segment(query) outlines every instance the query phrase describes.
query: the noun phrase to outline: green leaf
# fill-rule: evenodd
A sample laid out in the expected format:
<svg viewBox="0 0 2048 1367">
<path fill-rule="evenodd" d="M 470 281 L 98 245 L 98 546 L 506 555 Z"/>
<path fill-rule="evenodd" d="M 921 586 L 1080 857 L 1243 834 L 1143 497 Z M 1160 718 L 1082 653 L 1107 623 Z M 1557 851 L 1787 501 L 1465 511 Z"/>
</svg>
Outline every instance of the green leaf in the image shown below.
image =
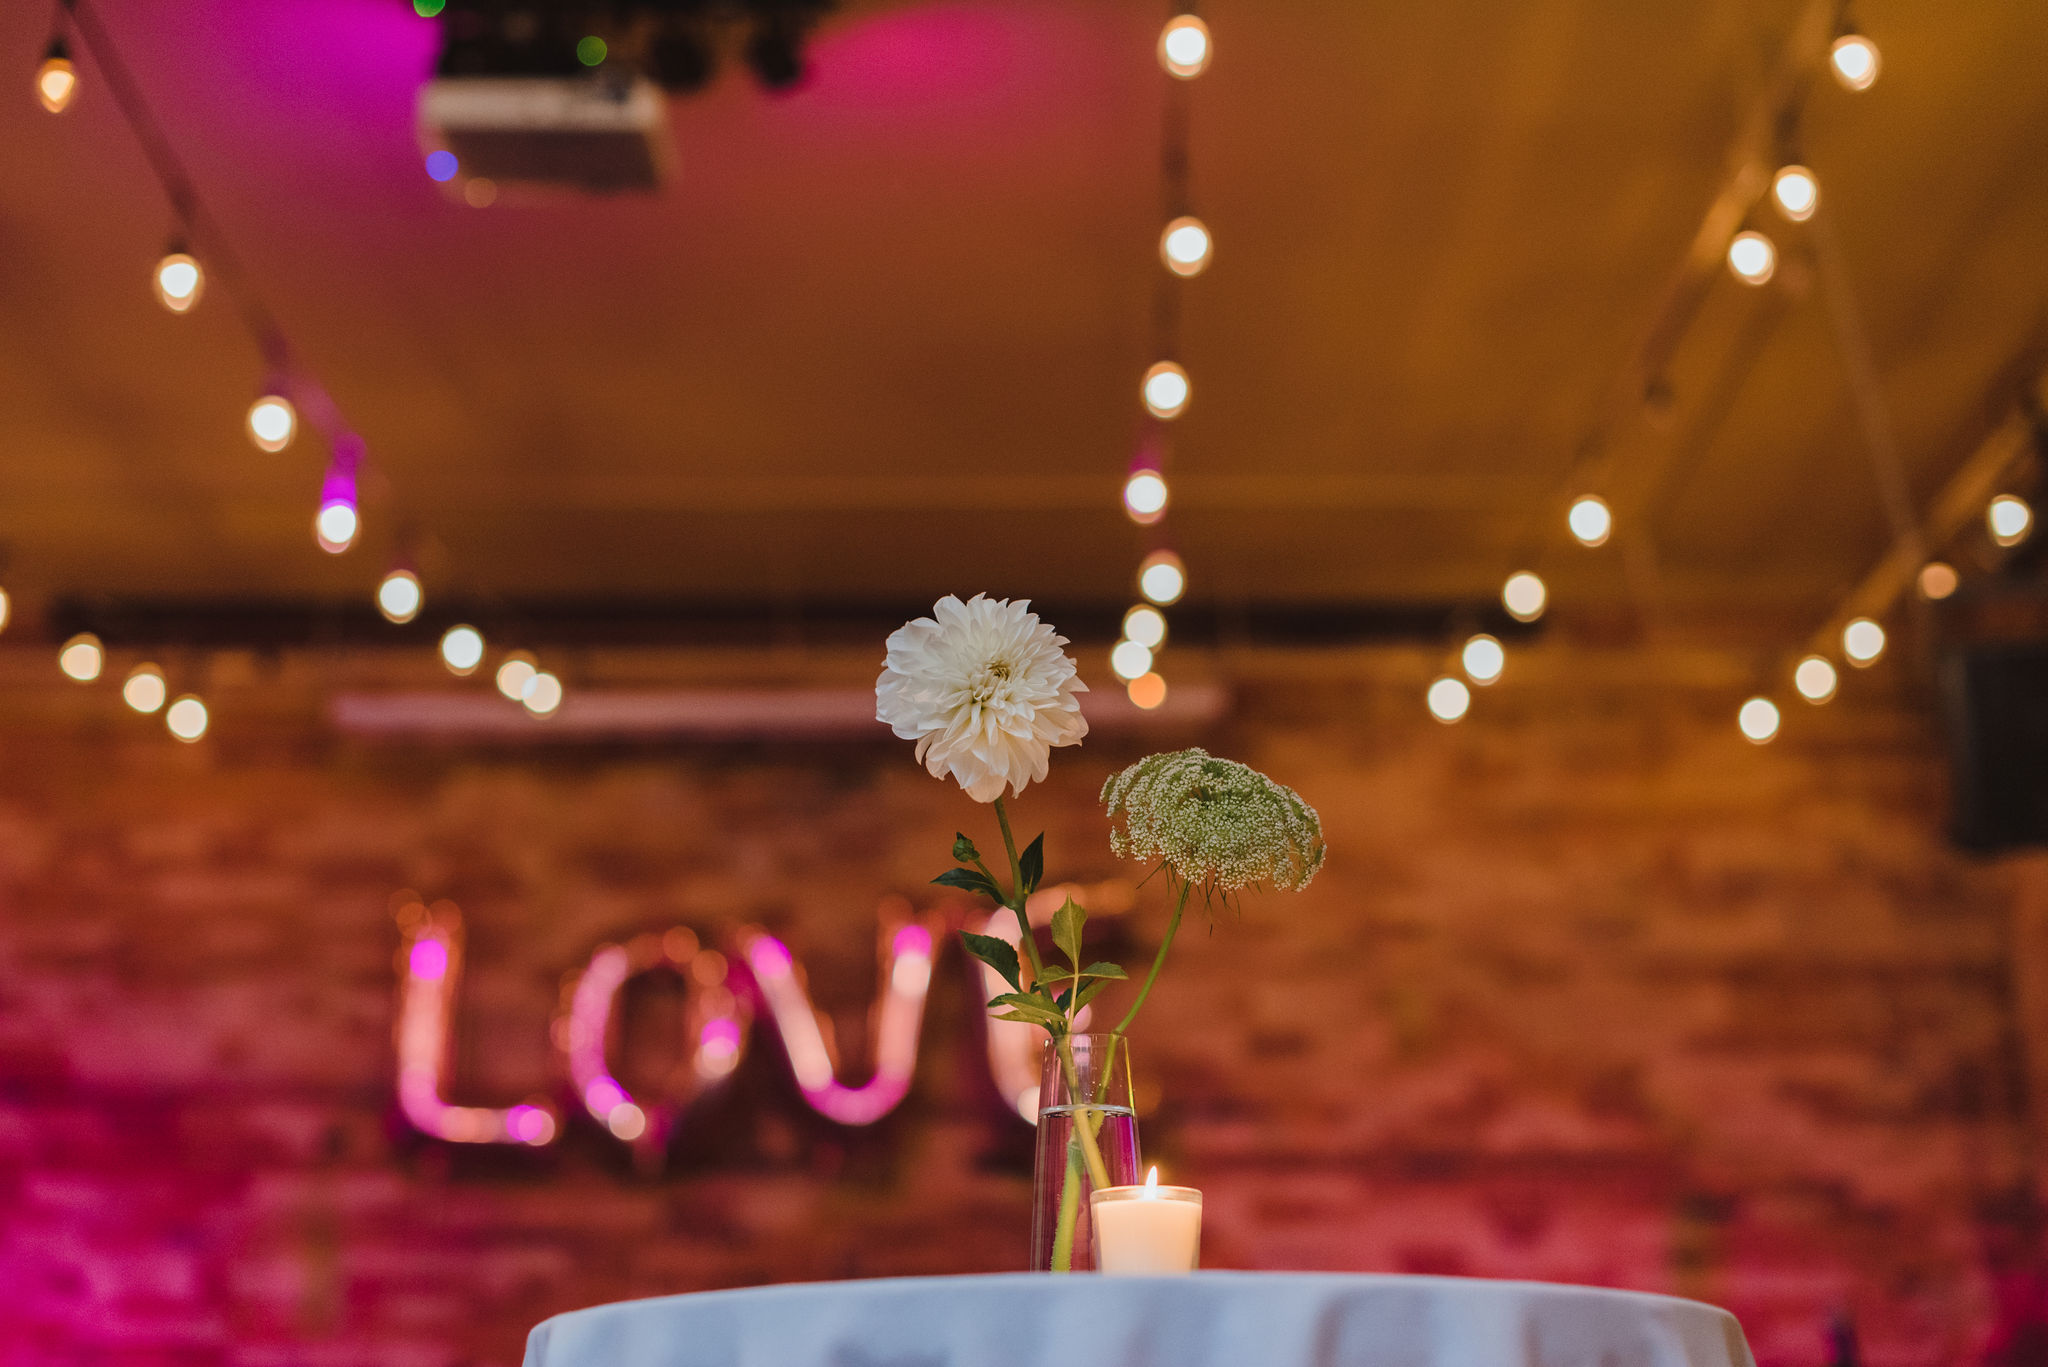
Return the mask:
<svg viewBox="0 0 2048 1367">
<path fill-rule="evenodd" d="M 976 870 L 964 869 L 951 869 L 934 879 L 933 883 L 987 896 L 999 903 L 1003 901 L 1000 892 L 989 877 Z"/>
<path fill-rule="evenodd" d="M 1025 1019 L 1039 1024 L 1064 1023 L 1064 1015 L 1041 999 L 1021 994 L 1000 994 L 986 1003 L 989 1009 L 1004 1006 L 1010 1007 L 1012 1014 L 1001 1017 L 1005 1019 Z"/>
<path fill-rule="evenodd" d="M 962 931 L 962 938 L 969 953 L 998 972 L 1014 988 L 1020 988 L 1020 963 L 1016 948 L 1001 938 Z"/>
<path fill-rule="evenodd" d="M 1068 1004 L 1074 991 L 1070 988 L 1060 992 L 1055 1000 L 1055 1004 L 1063 1015 L 1067 1013 Z"/>
<path fill-rule="evenodd" d="M 1080 988 L 1072 1009 L 1076 1015 L 1109 986 L 1110 979 L 1099 978 L 1087 982 Z"/>
<path fill-rule="evenodd" d="M 1020 870 L 1024 896 L 1036 890 L 1043 877 L 1043 833 L 1033 840 L 1023 853 L 1020 860 Z"/>
<path fill-rule="evenodd" d="M 952 856 L 957 863 L 966 864 L 976 862 L 979 858 L 978 851 L 973 842 L 963 833 L 956 833 L 956 837 L 952 850 Z"/>
<path fill-rule="evenodd" d="M 1065 1022 L 1063 1018 L 1055 1017 L 1049 1020 L 1035 1015 L 1027 1015 L 1020 1011 L 1011 1011 L 994 1017 L 994 1019 L 1036 1025 L 1046 1029 L 1050 1035 L 1057 1037 L 1065 1034 Z"/>
<path fill-rule="evenodd" d="M 1070 896 L 1054 914 L 1051 924 L 1054 942 L 1066 956 L 1071 964 L 1078 966 L 1080 962 L 1082 937 L 1087 914 Z"/>
<path fill-rule="evenodd" d="M 1105 961 L 1097 961 L 1080 970 L 1076 976 L 1083 978 L 1123 980 L 1129 976 L 1119 965 Z"/>
</svg>

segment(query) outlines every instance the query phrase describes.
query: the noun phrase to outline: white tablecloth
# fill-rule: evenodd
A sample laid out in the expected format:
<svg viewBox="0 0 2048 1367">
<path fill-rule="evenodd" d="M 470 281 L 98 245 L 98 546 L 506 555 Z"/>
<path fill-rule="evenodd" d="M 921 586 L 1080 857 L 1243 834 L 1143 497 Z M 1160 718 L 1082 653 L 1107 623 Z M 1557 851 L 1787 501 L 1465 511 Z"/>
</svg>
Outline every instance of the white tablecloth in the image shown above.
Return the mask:
<svg viewBox="0 0 2048 1367">
<path fill-rule="evenodd" d="M 525 1367 L 1754 1367 L 1737 1320 L 1719 1308 L 1672 1297 L 1583 1287 L 1440 1277 L 1210 1272 L 1175 1279 L 1019 1274 L 802 1284 L 685 1295 L 602 1306 L 557 1316 L 536 1327 L 529 1337 Z"/>
</svg>

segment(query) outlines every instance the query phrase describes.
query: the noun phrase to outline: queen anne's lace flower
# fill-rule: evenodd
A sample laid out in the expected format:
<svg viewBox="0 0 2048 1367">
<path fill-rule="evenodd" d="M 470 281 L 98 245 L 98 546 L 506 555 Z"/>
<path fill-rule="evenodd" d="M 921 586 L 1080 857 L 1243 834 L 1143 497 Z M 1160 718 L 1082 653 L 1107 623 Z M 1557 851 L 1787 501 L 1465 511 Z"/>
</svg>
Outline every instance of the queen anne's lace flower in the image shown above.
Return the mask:
<svg viewBox="0 0 2048 1367">
<path fill-rule="evenodd" d="M 1088 730 L 1076 695 L 1086 691 L 1073 660 L 1061 651 L 1067 641 L 1028 610 L 1028 601 L 991 600 L 979 594 L 964 604 L 954 595 L 937 602 L 933 617 L 914 619 L 888 637 L 886 662 L 877 684 L 877 717 L 900 737 L 917 741 L 916 756 L 934 777 L 952 776 L 976 801 L 989 802 L 1046 778 L 1050 748 L 1078 743 Z"/>
<path fill-rule="evenodd" d="M 1184 880 L 1212 891 L 1227 892 L 1256 882 L 1284 890 L 1304 888 L 1324 862 L 1325 846 L 1318 814 L 1293 791 L 1245 765 L 1217 758 L 1198 748 L 1152 755 L 1111 777 L 1101 794 L 1112 822 L 1111 847 L 1117 856 L 1143 862 L 1162 861 Z"/>
</svg>

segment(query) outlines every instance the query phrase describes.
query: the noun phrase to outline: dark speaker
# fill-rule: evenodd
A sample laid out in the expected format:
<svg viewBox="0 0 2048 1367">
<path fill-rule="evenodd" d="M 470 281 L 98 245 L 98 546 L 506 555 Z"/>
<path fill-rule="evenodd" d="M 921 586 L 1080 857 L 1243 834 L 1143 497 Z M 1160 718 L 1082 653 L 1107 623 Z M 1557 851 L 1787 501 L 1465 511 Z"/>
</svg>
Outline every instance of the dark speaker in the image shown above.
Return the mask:
<svg viewBox="0 0 2048 1367">
<path fill-rule="evenodd" d="M 1991 851 L 2027 846 L 2048 846 L 2048 641 L 2019 644 L 1974 645 L 1949 655 L 1943 669 L 1943 700 L 1953 762 L 1953 837 L 1959 845 L 1972 850 Z"/>
</svg>

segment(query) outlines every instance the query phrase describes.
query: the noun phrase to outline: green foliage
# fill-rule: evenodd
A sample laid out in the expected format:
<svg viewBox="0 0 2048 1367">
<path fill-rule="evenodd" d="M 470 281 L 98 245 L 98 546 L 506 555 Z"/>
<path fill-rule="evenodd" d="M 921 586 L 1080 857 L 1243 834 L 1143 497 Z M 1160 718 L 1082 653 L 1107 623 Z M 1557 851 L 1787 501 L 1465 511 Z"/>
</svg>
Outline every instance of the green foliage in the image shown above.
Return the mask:
<svg viewBox="0 0 2048 1367">
<path fill-rule="evenodd" d="M 1027 896 L 1039 887 L 1043 874 L 1043 836 L 1041 832 L 1024 851 L 1019 864 L 1020 877 L 1023 885 L 1022 895 Z"/>
<path fill-rule="evenodd" d="M 986 874 L 973 869 L 956 868 L 945 872 L 934 879 L 933 883 L 987 896 L 999 903 L 1005 901 L 995 882 Z"/>
<path fill-rule="evenodd" d="M 992 968 L 1015 989 L 1021 990 L 1019 957 L 1015 947 L 1001 938 L 962 931 L 962 937 L 969 954 Z"/>
<path fill-rule="evenodd" d="M 978 850 L 972 841 L 963 833 L 956 833 L 956 837 L 952 850 L 952 858 L 959 864 L 973 864 L 979 862 Z"/>
</svg>

